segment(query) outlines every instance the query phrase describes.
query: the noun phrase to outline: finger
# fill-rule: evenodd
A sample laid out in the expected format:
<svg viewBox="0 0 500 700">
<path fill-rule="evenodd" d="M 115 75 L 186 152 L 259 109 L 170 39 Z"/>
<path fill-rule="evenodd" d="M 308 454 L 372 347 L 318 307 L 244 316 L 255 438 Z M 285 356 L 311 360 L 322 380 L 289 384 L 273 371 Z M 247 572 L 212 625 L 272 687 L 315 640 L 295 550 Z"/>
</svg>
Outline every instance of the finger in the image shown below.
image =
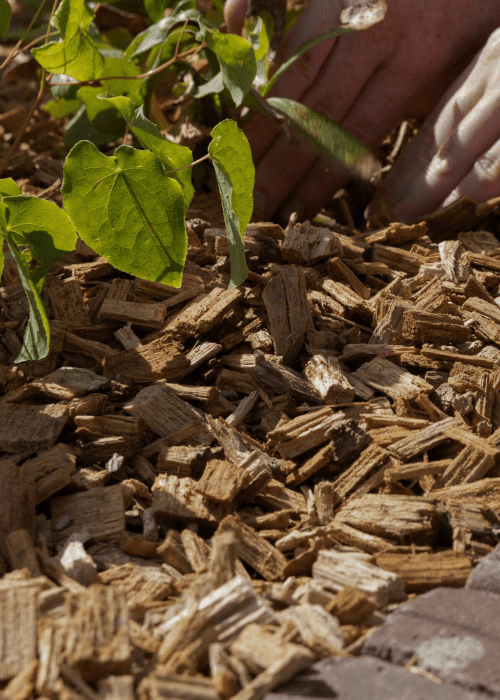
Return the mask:
<svg viewBox="0 0 500 700">
<path fill-rule="evenodd" d="M 371 29 L 365 32 L 346 35 L 339 38 L 313 85 L 304 96 L 303 103 L 340 124 L 358 97 L 373 80 L 373 72 L 381 62 L 385 47 L 371 35 Z M 256 171 L 256 189 L 265 195 L 267 199 L 265 210 L 268 216 L 272 216 L 296 187 L 318 158 L 317 153 L 304 138 L 299 137 L 296 144 L 290 144 L 285 135 L 280 134 L 271 146 L 261 155 Z M 297 195 L 307 203 L 310 197 L 314 204 L 309 210 L 328 201 L 328 195 L 336 185 L 337 188 L 346 180 L 345 168 L 334 163 L 329 163 L 329 177 L 325 179 L 324 165 L 318 165 L 313 184 L 309 186 L 305 183 L 307 192 Z M 352 54 L 363 56 L 363 61 L 356 64 L 355 69 L 352 64 Z M 362 138 L 371 146 L 370 138 Z M 259 158 L 260 152 L 253 153 Z M 375 120 L 371 114 L 371 124 Z"/>
<path fill-rule="evenodd" d="M 454 189 L 442 203 L 443 207 L 453 202 L 461 196 L 467 197 L 477 202 L 482 202 L 486 200 L 500 195 L 500 139 L 495 144 L 479 157 L 474 164 L 472 169 Z"/>
<path fill-rule="evenodd" d="M 224 17 L 227 27 L 228 32 L 241 35 L 245 23 L 248 0 L 226 0 L 224 7 Z"/>
<path fill-rule="evenodd" d="M 500 32 L 496 30 L 479 56 L 445 94 L 424 124 L 415 138 L 403 152 L 377 195 L 376 200 L 384 198 L 399 219 L 410 222 L 424 214 L 434 211 L 460 184 L 474 168 L 474 162 L 493 147 L 499 135 L 500 97 L 497 86 L 500 78 Z M 482 188 L 477 184 L 476 192 Z"/>
<path fill-rule="evenodd" d="M 282 62 L 290 57 L 305 42 L 322 34 L 338 25 L 340 12 L 342 8 L 337 0 L 312 0 L 286 36 L 277 58 L 277 62 Z M 303 54 L 281 77 L 270 92 L 271 96 L 283 96 L 296 101 L 300 101 L 321 70 L 323 65 L 331 60 L 331 54 L 337 39 L 332 39 L 321 43 L 313 49 Z M 270 121 L 260 116 L 254 116 L 245 126 L 244 131 L 252 146 L 252 151 L 255 161 L 259 160 L 270 146 L 278 131 Z"/>
</svg>

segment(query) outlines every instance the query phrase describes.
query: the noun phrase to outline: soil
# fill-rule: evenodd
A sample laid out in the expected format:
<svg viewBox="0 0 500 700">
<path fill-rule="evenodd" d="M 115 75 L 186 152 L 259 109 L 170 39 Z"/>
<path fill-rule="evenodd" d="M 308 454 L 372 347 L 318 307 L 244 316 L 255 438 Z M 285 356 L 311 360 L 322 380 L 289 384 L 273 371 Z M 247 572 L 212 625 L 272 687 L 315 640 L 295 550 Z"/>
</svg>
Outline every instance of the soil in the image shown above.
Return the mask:
<svg viewBox="0 0 500 700">
<path fill-rule="evenodd" d="M 16 267 L 6 259 L 0 290 L 0 591 L 0 683 L 5 698 L 258 698 L 322 657 L 359 654 L 364 641 L 392 609 L 437 586 L 462 586 L 477 563 L 497 545 L 500 532 L 500 222 L 498 201 L 479 204 L 464 200 L 411 226 L 400 224 L 382 209 L 367 225 L 362 217 L 372 185 L 352 181 L 313 222 L 253 222 L 244 236 L 250 273 L 244 286 L 229 291 L 228 245 L 217 192 L 198 191 L 186 215 L 189 247 L 182 287 L 177 289 L 123 275 L 79 241 L 76 251 L 58 260 L 47 277 L 42 296 L 51 322 L 51 352 L 45 360 L 16 364 L 28 313 Z M 62 204 L 60 188 L 66 149 L 62 140 L 65 124 L 38 107 L 2 175 L 14 178 L 25 194 Z M 38 93 L 35 62 L 22 55 L 6 69 L 0 89 L 0 160 L 6 156 Z M 379 149 L 383 175 L 418 125 L 406 122 Z M 164 96 L 157 106 L 166 122 L 183 119 L 181 110 Z M 193 129 L 185 128 L 180 137 L 193 139 Z"/>
</svg>

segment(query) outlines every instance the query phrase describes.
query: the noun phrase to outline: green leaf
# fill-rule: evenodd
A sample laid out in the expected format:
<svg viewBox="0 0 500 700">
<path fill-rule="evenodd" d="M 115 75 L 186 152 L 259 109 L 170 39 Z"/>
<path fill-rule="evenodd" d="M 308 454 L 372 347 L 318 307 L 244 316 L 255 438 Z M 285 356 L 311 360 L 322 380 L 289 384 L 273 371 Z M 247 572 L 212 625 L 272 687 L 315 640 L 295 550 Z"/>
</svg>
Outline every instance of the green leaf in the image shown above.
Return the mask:
<svg viewBox="0 0 500 700">
<path fill-rule="evenodd" d="M 91 248 L 104 257 L 118 269 L 140 277 L 174 286 L 180 286 L 187 247 L 187 238 L 184 219 L 184 198 L 179 183 L 165 175 L 161 160 L 150 151 L 140 151 L 127 146 L 120 146 L 111 157 L 104 156 L 92 143 L 82 141 L 74 146 L 65 161 L 62 189 L 65 208 L 78 230 L 81 237 Z"/>
<path fill-rule="evenodd" d="M 368 154 L 369 150 L 347 131 L 329 119 L 309 108 L 292 100 L 284 98 L 268 98 L 268 103 L 279 112 L 285 115 L 293 126 L 317 148 L 322 155 L 332 160 L 336 160 L 350 168 L 355 164 L 357 160 Z"/>
<path fill-rule="evenodd" d="M 53 83 L 64 83 L 64 85 L 54 85 L 51 89 L 51 94 L 54 99 L 60 98 L 66 100 L 70 100 L 77 99 L 77 93 L 79 85 L 75 80 L 64 74 L 54 74 L 52 80 Z"/>
<path fill-rule="evenodd" d="M 220 64 L 224 83 L 229 91 L 236 106 L 240 106 L 251 87 L 257 71 L 255 52 L 250 42 L 239 36 L 232 34 L 221 34 L 216 31 L 205 31 L 205 41 L 207 45 L 218 57 Z"/>
<path fill-rule="evenodd" d="M 220 191 L 230 250 L 231 272 L 230 288 L 239 285 L 245 280 L 248 273 L 245 257 L 243 236 L 252 214 L 253 208 L 253 192 L 255 177 L 255 171 L 250 147 L 245 135 L 233 120 L 225 120 L 217 125 L 211 132 L 212 140 L 209 147 L 209 154 L 213 161 L 216 175 Z"/>
<path fill-rule="evenodd" d="M 50 42 L 44 46 L 32 49 L 32 54 L 41 66 L 53 73 L 62 73 L 77 80 L 88 80 L 101 77 L 104 66 L 104 59 L 100 53 L 90 32 L 90 26 L 94 16 L 85 0 L 64 0 L 55 16 L 55 22 L 61 33 L 62 41 Z"/>
<path fill-rule="evenodd" d="M 80 106 L 80 100 L 78 99 L 71 100 L 61 99 L 53 99 L 44 104 L 43 109 L 57 118 L 63 118 L 77 111 Z"/>
<path fill-rule="evenodd" d="M 193 95 L 196 98 L 201 98 L 206 96 L 210 94 L 216 94 L 222 92 L 224 89 L 224 85 L 221 70 L 215 76 L 208 81 L 198 86 L 195 91 Z"/>
<path fill-rule="evenodd" d="M 179 168 L 186 168 L 186 169 L 168 174 L 181 185 L 185 200 L 185 207 L 188 207 L 194 193 L 191 177 L 191 170 L 185 167 L 192 163 L 192 153 L 189 148 L 171 142 L 164 138 L 156 125 L 145 117 L 142 105 L 135 113 L 132 104 L 126 97 L 110 97 L 103 94 L 99 99 L 104 99 L 115 106 L 126 120 L 131 130 L 138 139 L 144 148 L 149 150 L 161 159 L 167 170 L 173 170 Z"/>
<path fill-rule="evenodd" d="M 163 18 L 165 9 L 169 7 L 173 4 L 173 0 L 144 0 L 144 7 L 148 15 L 153 22 L 157 22 Z"/>
<path fill-rule="evenodd" d="M 10 25 L 12 13 L 10 5 L 8 0 L 0 0 L 0 38 L 4 37 Z"/>
<path fill-rule="evenodd" d="M 11 196 L 17 196 L 22 194 L 21 190 L 12 178 L 5 178 L 0 180 L 0 197 Z"/>
<path fill-rule="evenodd" d="M 116 80 L 102 80 L 101 83 L 105 92 L 115 95 L 125 95 L 129 97 L 137 108 L 144 102 L 141 93 L 141 79 L 130 79 L 122 80 L 118 79 Z M 123 55 L 119 57 L 106 57 L 104 63 L 103 76 L 127 76 L 134 77 L 139 75 L 140 71 L 133 60 L 126 58 Z"/>
<path fill-rule="evenodd" d="M 53 202 L 26 196 L 5 197 L 3 201 L 8 206 L 8 222 L 6 230 L 11 234 L 18 245 L 28 245 L 30 253 L 30 272 L 31 278 L 40 290 L 44 278 L 54 261 L 66 253 L 75 250 L 77 237 L 75 228 L 66 213 Z"/>
<path fill-rule="evenodd" d="M 201 17 L 201 13 L 193 7 L 189 0 L 177 3 L 175 14 L 163 18 L 136 37 L 126 51 L 128 57 L 135 57 L 165 42 L 166 41 L 170 31 L 176 24 L 183 23 L 187 20 L 197 23 Z"/>
<path fill-rule="evenodd" d="M 124 135 L 126 125 L 124 120 L 115 108 L 99 99 L 98 96 L 102 92 L 102 88 L 83 86 L 78 92 L 78 96 L 85 106 L 89 120 L 94 128 L 110 137 L 117 134 Z"/>
<path fill-rule="evenodd" d="M 29 303 L 29 317 L 20 354 L 15 358 L 15 363 L 31 360 L 41 360 L 49 353 L 50 331 L 48 319 L 35 282 L 26 262 L 9 232 L 4 230 L 4 235 L 11 254 L 17 264 L 21 282 Z"/>
<path fill-rule="evenodd" d="M 123 130 L 112 136 L 106 135 L 94 128 L 88 117 L 84 104 L 78 110 L 71 119 L 66 128 L 63 138 L 65 146 L 70 149 L 78 142 L 82 140 L 87 140 L 99 147 L 103 147 L 116 138 L 117 139 L 123 136 Z"/>
</svg>

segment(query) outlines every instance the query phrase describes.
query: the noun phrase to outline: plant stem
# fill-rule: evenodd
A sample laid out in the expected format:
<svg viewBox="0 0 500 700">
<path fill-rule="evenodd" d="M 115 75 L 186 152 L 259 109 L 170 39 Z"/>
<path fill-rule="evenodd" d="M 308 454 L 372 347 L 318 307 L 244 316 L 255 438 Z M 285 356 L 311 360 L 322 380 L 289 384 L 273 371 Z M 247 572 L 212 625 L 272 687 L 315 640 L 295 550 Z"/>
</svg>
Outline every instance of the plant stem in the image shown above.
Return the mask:
<svg viewBox="0 0 500 700">
<path fill-rule="evenodd" d="M 185 166 L 180 167 L 176 169 L 165 171 L 165 174 L 168 174 L 180 171 L 185 169 L 190 168 L 199 163 L 208 159 L 210 159 L 210 155 L 207 153 L 206 155 L 195 161 Z"/>
<path fill-rule="evenodd" d="M 45 78 L 47 77 L 45 67 L 42 72 L 39 91 L 34 103 L 31 107 L 27 116 L 14 142 L 0 165 L 0 176 L 7 166 L 18 147 L 22 139 L 34 113 L 43 99 L 43 96 L 46 90 Z M 58 4 L 60 0 L 54 0 L 45 38 L 47 44 L 50 34 L 50 25 Z"/>
<path fill-rule="evenodd" d="M 75 81 L 75 84 L 83 85 L 92 85 L 97 82 L 112 80 L 135 80 L 147 78 L 160 72 L 174 63 L 178 60 L 188 57 L 197 53 L 207 46 L 204 41 L 198 46 L 194 47 L 174 57 L 165 63 L 150 71 L 136 76 L 106 76 L 84 81 Z M 69 83 L 51 83 L 51 87 L 58 86 L 67 86 Z"/>
<path fill-rule="evenodd" d="M 19 47 L 21 46 L 24 39 L 29 32 L 32 28 L 34 24 L 37 20 L 45 4 L 44 2 L 41 2 L 39 7 L 35 13 L 23 36 L 17 43 L 0 67 L 0 70 L 3 70 L 11 61 L 17 55 Z"/>
</svg>

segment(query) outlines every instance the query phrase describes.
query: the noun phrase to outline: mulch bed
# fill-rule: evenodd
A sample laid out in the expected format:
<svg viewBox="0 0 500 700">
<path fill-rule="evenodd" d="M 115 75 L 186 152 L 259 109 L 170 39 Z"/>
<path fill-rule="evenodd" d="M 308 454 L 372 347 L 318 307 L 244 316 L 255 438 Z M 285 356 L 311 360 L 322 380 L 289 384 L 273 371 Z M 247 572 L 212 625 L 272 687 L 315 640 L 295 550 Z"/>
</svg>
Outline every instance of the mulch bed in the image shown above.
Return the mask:
<svg viewBox="0 0 500 700">
<path fill-rule="evenodd" d="M 44 361 L 15 364 L 27 319 L 27 307 L 14 263 L 6 259 L 0 292 L 0 645 L 0 678 L 4 698 L 172 698 L 256 700 L 316 660 L 335 655 L 357 655 L 366 639 L 392 609 L 437 586 L 462 586 L 475 565 L 494 548 L 500 534 L 500 255 L 498 201 L 478 205 L 466 199 L 411 226 L 393 222 L 385 211 L 362 228 L 346 197 L 336 210 L 347 217 L 341 224 L 325 212 L 314 224 L 290 222 L 285 230 L 271 221 L 251 224 L 244 236 L 250 273 L 246 284 L 229 291 L 228 243 L 216 197 L 199 193 L 187 213 L 189 251 L 181 289 L 120 274 L 83 244 L 53 265 L 42 294 L 51 322 L 51 352 Z M 39 109 L 3 176 L 14 177 L 25 193 L 62 203 L 59 187 L 65 153 L 61 122 Z M 13 64 L 0 91 L 0 157 L 4 157 L 37 90 L 31 69 L 21 60 Z M 384 146 L 385 165 L 395 158 L 395 137 Z"/>
</svg>

